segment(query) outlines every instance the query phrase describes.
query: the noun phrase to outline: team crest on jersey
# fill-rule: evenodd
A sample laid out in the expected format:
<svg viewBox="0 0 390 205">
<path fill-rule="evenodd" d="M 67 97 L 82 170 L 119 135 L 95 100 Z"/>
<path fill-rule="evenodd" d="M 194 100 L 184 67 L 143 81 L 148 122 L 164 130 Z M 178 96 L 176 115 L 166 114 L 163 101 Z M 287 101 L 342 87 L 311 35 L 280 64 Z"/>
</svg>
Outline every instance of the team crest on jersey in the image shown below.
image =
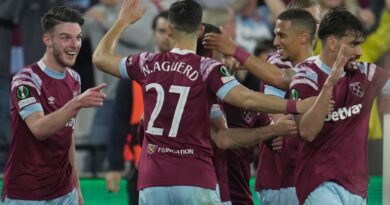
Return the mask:
<svg viewBox="0 0 390 205">
<path fill-rule="evenodd" d="M 148 144 L 147 148 L 147 152 L 148 154 L 152 154 L 156 151 L 158 146 L 153 144 Z"/>
<path fill-rule="evenodd" d="M 350 89 L 354 95 L 358 96 L 359 97 L 363 97 L 364 95 L 364 90 L 362 84 L 359 82 L 354 82 L 349 85 Z"/>
<path fill-rule="evenodd" d="M 291 92 L 291 99 L 296 100 L 300 99 L 299 93 L 296 89 L 292 89 Z"/>
<path fill-rule="evenodd" d="M 27 86 L 21 85 L 17 87 L 16 94 L 18 99 L 21 100 L 28 98 L 30 95 L 30 90 Z"/>
<path fill-rule="evenodd" d="M 253 123 L 253 112 L 249 111 L 242 111 L 242 116 L 247 124 L 252 125 Z"/>
</svg>

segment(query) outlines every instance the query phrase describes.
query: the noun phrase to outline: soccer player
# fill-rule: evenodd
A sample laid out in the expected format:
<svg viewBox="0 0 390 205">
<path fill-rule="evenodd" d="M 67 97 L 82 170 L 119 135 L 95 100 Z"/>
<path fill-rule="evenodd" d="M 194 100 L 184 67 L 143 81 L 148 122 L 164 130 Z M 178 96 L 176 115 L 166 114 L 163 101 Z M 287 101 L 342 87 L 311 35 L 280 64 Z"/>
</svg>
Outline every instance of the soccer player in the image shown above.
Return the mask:
<svg viewBox="0 0 390 205">
<path fill-rule="evenodd" d="M 307 61 L 297 66 L 300 70 L 291 84 L 291 92 L 297 97 L 303 99 L 313 96 L 318 95 L 316 102 L 306 114 L 297 116 L 300 136 L 306 141 L 303 145 L 297 164 L 297 178 L 296 188 L 300 204 L 310 205 L 335 204 L 345 205 L 366 204 L 368 180 L 367 143 L 368 126 L 371 107 L 374 99 L 379 94 L 390 95 L 390 74 L 374 64 L 357 61 L 362 53 L 361 46 L 363 39 L 364 28 L 358 18 L 353 15 L 345 9 L 334 9 L 325 16 L 320 25 L 318 35 L 323 45 L 323 49 L 318 57 Z M 331 67 L 336 61 L 337 53 L 343 49 L 348 61 L 341 73 L 340 81 L 325 79 L 338 71 Z M 333 98 L 335 102 L 334 111 L 328 115 L 327 103 Z"/>
<path fill-rule="evenodd" d="M 81 46 L 81 27 L 84 21 L 80 13 L 67 7 L 56 7 L 47 12 L 40 21 L 44 32 L 43 41 L 47 49 L 41 60 L 24 68 L 13 77 L 11 93 L 12 140 L 10 146 L 10 154 L 4 174 L 4 184 L 2 194 L 2 199 L 6 205 L 14 204 L 83 204 L 75 161 L 75 146 L 73 134 L 77 112 L 82 108 L 101 106 L 105 97 L 100 91 L 106 84 L 89 89 L 80 95 L 80 76 L 69 67 L 73 66 Z"/>
<path fill-rule="evenodd" d="M 303 113 L 308 106 L 312 104 L 312 99 L 305 101 L 290 101 L 282 100 L 251 91 L 239 84 L 234 77 L 227 75 L 225 66 L 213 59 L 201 57 L 195 54 L 197 38 L 201 31 L 202 8 L 193 0 L 176 1 L 169 9 L 169 22 L 168 33 L 174 38 L 175 48 L 170 51 L 161 54 L 145 52 L 127 57 L 122 57 L 114 53 L 117 40 L 128 25 L 136 22 L 143 14 L 146 9 L 140 9 L 138 0 L 124 0 L 118 19 L 102 39 L 93 55 L 93 62 L 102 70 L 118 77 L 131 78 L 140 83 L 143 89 L 145 137 L 143 143 L 139 168 L 139 174 L 140 204 L 156 203 L 163 204 L 200 204 L 205 203 L 216 204 L 220 203 L 216 190 L 216 179 L 212 159 L 212 151 L 210 143 L 210 135 L 209 120 L 211 104 L 216 95 L 222 100 L 240 107 L 258 111 L 288 113 Z M 247 59 L 248 55 L 241 55 L 242 59 Z"/>
<path fill-rule="evenodd" d="M 136 98 L 137 96 L 142 95 L 141 87 L 134 81 L 126 79 L 120 79 L 116 91 L 113 109 L 114 116 L 111 122 L 110 140 L 108 142 L 107 151 L 109 166 L 109 170 L 106 175 L 106 186 L 109 191 L 114 192 L 119 192 L 120 183 L 125 167 L 124 159 L 123 155 L 124 151 L 124 144 L 126 149 L 131 151 L 125 153 L 133 153 L 131 163 L 130 173 L 128 177 L 127 186 L 129 205 L 138 204 L 138 192 L 137 187 L 138 171 L 137 169 L 139 158 L 138 150 L 141 144 L 139 140 L 140 136 L 136 133 L 140 124 L 140 115 L 143 111 L 143 103 L 142 98 Z M 173 46 L 172 38 L 168 36 L 167 32 L 168 18 L 168 11 L 163 11 L 154 17 L 152 24 L 153 34 L 156 45 L 156 52 L 167 52 L 171 50 Z M 127 135 L 131 133 L 131 141 L 126 140 Z"/>
<path fill-rule="evenodd" d="M 283 138 L 283 149 L 279 152 L 275 152 L 271 146 L 267 146 L 267 143 L 261 143 L 260 148 L 259 165 L 257 171 L 255 190 L 258 192 L 259 198 L 264 205 L 269 205 L 286 204 L 297 205 L 298 201 L 295 189 L 295 164 L 297 156 L 299 152 L 299 146 L 301 139 L 297 137 L 290 137 L 288 138 Z M 308 11 L 301 9 L 288 9 L 280 14 L 277 18 L 275 29 L 275 35 L 274 44 L 278 51 L 269 57 L 268 61 L 282 69 L 290 69 L 313 55 L 313 41 L 316 35 L 316 22 L 313 16 Z M 264 93 L 282 98 L 288 97 L 284 91 L 265 84 Z M 283 115 L 279 114 L 273 114 L 272 119 L 276 121 Z M 319 15 L 319 8 L 318 4 L 314 4 L 312 9 L 317 11 L 316 14 Z"/>
<path fill-rule="evenodd" d="M 246 111 L 223 103 L 223 112 L 221 108 L 222 105 L 214 104 L 211 110 L 211 125 L 212 137 L 215 143 L 212 143 L 214 153 L 213 160 L 220 192 L 221 201 L 223 205 L 235 204 L 238 201 L 233 201 L 233 196 L 240 195 L 244 195 L 245 199 L 240 199 L 239 203 L 248 204 L 253 203 L 249 187 L 250 171 L 250 156 L 245 155 L 250 153 L 248 146 L 252 146 L 271 137 L 287 134 L 292 134 L 296 133 L 296 124 L 293 120 L 283 119 L 272 125 L 264 127 L 259 126 L 269 125 L 271 120 L 267 114 L 262 114 L 250 111 Z M 202 23 L 204 30 L 202 37 L 198 38 L 197 54 L 206 57 L 211 57 L 224 63 L 232 71 L 236 65 L 236 61 L 231 57 L 222 56 L 219 52 L 205 49 L 202 43 L 204 35 L 211 32 L 220 33 L 218 28 L 210 24 Z M 235 162 L 234 167 L 241 171 L 241 167 L 243 170 L 238 177 L 230 177 L 231 173 L 227 166 L 227 154 L 231 151 L 224 149 L 244 147 L 238 151 L 239 155 L 244 154 L 243 158 L 238 160 L 240 162 Z M 235 183 L 239 179 L 238 185 L 233 190 L 238 193 L 232 193 L 232 188 L 228 186 L 231 184 L 231 178 Z M 224 142 L 231 140 L 227 147 Z M 242 128 L 257 128 L 255 129 L 240 129 Z M 221 136 L 218 137 L 221 133 L 226 133 Z M 228 116 L 228 123 L 225 121 Z M 236 142 L 240 141 L 239 146 Z M 257 130 L 262 132 L 255 132 Z M 244 166 L 237 166 L 237 164 Z M 229 122 L 229 127 L 227 126 Z"/>
</svg>

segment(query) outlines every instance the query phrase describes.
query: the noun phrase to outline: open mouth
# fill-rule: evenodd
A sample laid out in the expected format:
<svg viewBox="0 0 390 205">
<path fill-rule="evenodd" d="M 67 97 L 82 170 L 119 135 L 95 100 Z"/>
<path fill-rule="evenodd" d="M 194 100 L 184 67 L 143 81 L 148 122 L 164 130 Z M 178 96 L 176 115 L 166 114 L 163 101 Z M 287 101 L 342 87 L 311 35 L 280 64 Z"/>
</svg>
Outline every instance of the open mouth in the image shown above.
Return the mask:
<svg viewBox="0 0 390 205">
<path fill-rule="evenodd" d="M 66 54 L 72 56 L 74 56 L 78 53 L 75 51 L 65 51 Z"/>
</svg>

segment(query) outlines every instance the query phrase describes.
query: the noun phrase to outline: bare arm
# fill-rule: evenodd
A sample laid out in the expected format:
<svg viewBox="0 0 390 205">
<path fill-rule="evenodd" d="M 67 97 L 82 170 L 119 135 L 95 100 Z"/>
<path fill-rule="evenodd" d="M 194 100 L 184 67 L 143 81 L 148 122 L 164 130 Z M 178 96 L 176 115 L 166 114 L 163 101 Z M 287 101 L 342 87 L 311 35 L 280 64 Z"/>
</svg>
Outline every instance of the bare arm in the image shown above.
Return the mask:
<svg viewBox="0 0 390 205">
<path fill-rule="evenodd" d="M 265 82 L 270 85 L 284 90 L 288 90 L 291 81 L 296 72 L 291 69 L 280 69 L 274 65 L 267 62 L 252 55 L 250 55 L 245 62 L 240 62 L 243 66 L 259 79 Z M 205 35 L 203 43 L 206 48 L 216 50 L 226 55 L 230 56 L 234 56 L 235 52 L 238 47 L 236 44 L 228 35 L 224 34 L 209 33 Z"/>
<path fill-rule="evenodd" d="M 343 47 L 342 47 L 337 58 L 330 75 L 328 77 L 324 84 L 323 88 L 315 101 L 312 107 L 308 108 L 310 109 L 302 115 L 298 117 L 298 126 L 300 135 L 304 140 L 309 141 L 313 141 L 318 134 L 321 130 L 323 126 L 325 117 L 329 112 L 329 105 L 331 101 L 333 90 L 334 85 L 336 84 L 338 80 L 341 76 L 345 65 L 348 59 L 343 55 Z"/>
<path fill-rule="evenodd" d="M 219 148 L 224 149 L 230 149 L 243 147 L 258 144 L 258 143 L 276 136 L 284 135 L 289 134 L 297 134 L 297 127 L 294 121 L 287 119 L 280 120 L 277 124 L 275 124 L 257 128 L 228 128 L 227 126 L 225 117 L 221 116 L 211 120 L 212 129 L 214 129 L 212 136 L 213 140 Z"/>
<path fill-rule="evenodd" d="M 115 76 L 120 77 L 119 64 L 122 57 L 114 52 L 119 38 L 128 25 L 135 23 L 136 21 L 140 19 L 146 10 L 147 8 L 139 9 L 139 0 L 124 0 L 117 20 L 115 22 L 99 43 L 93 54 L 93 63 L 102 71 L 111 74 Z"/>
<path fill-rule="evenodd" d="M 106 84 L 102 84 L 93 88 L 89 89 L 82 94 L 76 97 L 71 100 L 58 110 L 47 115 L 42 112 L 37 112 L 33 113 L 26 118 L 25 121 L 27 125 L 36 138 L 40 140 L 45 140 L 52 136 L 61 129 L 65 127 L 68 122 L 77 115 L 78 111 L 82 108 L 91 107 L 96 107 L 101 106 L 106 95 L 99 91 L 106 86 Z"/>
<path fill-rule="evenodd" d="M 77 190 L 79 205 L 83 205 L 83 199 L 80 187 L 80 183 L 79 178 L 77 166 L 75 158 L 76 149 L 75 148 L 75 140 L 73 135 L 71 145 L 69 151 L 69 160 L 72 167 L 72 175 L 74 183 L 75 189 Z"/>
<path fill-rule="evenodd" d="M 223 100 L 228 103 L 246 110 L 250 110 L 259 112 L 272 113 L 287 113 L 287 100 L 281 99 L 277 97 L 273 96 L 266 95 L 262 93 L 253 91 L 241 85 L 239 85 L 231 89 Z M 304 100 L 296 102 L 297 113 L 303 113 L 307 111 L 311 106 L 314 102 L 314 98 L 309 98 Z"/>
</svg>

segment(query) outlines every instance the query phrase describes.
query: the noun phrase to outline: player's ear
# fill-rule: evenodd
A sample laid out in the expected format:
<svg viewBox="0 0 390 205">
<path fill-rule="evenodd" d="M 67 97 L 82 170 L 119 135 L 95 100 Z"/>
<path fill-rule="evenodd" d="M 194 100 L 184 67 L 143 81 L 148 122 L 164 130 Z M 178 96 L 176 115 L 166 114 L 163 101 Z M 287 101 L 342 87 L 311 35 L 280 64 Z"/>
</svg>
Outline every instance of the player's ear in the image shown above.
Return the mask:
<svg viewBox="0 0 390 205">
<path fill-rule="evenodd" d="M 327 47 L 331 50 L 329 51 L 335 52 L 337 49 L 338 51 L 337 40 L 334 36 L 329 36 L 326 40 Z"/>
<path fill-rule="evenodd" d="M 299 38 L 301 44 L 306 44 L 310 41 L 310 37 L 308 32 L 301 32 L 301 34 Z"/>
<path fill-rule="evenodd" d="M 174 36 L 173 35 L 173 28 L 171 24 L 169 22 L 167 25 L 167 35 L 170 37 Z"/>
<path fill-rule="evenodd" d="M 198 36 L 198 38 L 202 38 L 204 34 L 205 27 L 202 23 L 200 27 L 200 32 Z"/>
<path fill-rule="evenodd" d="M 51 43 L 50 38 L 48 33 L 44 33 L 42 37 L 43 42 L 46 47 L 52 46 L 51 45 Z"/>
</svg>

